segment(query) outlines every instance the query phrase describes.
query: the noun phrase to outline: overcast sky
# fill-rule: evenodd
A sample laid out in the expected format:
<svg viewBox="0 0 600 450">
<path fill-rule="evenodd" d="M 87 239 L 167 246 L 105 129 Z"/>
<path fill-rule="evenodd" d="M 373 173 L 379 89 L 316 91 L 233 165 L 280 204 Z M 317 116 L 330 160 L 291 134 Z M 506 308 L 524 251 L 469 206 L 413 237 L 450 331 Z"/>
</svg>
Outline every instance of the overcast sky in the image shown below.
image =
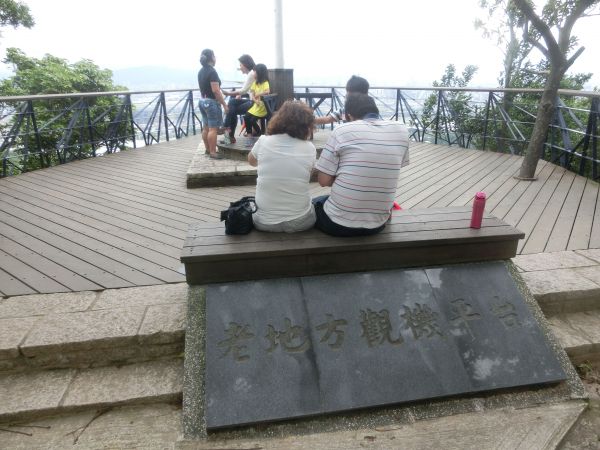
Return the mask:
<svg viewBox="0 0 600 450">
<path fill-rule="evenodd" d="M 375 86 L 431 85 L 432 80 L 440 79 L 447 64 L 454 63 L 460 71 L 467 63 L 480 66 L 472 86 L 496 87 L 503 54 L 493 43 L 483 38 L 473 25 L 475 17 L 484 17 L 477 0 L 367 0 L 283 0 L 284 46 L 284 66 L 294 69 L 295 84 L 343 84 L 352 73 L 364 76 Z M 74 62 L 83 58 L 90 59 L 102 68 L 115 69 L 144 66 L 162 66 L 197 71 L 199 54 L 203 48 L 213 48 L 217 57 L 217 69 L 224 79 L 242 80 L 242 75 L 235 71 L 239 54 L 248 53 L 271 68 L 275 60 L 273 0 L 231 0 L 216 2 L 181 0 L 21 0 L 29 6 L 36 23 L 32 30 L 4 28 L 0 41 L 0 54 L 4 55 L 7 47 L 19 47 L 29 56 L 40 57 L 47 53 Z M 600 43 L 599 34 L 600 16 L 580 20 L 574 31 L 586 49 L 571 71 L 596 72 L 592 84 L 600 87 Z"/>
</svg>

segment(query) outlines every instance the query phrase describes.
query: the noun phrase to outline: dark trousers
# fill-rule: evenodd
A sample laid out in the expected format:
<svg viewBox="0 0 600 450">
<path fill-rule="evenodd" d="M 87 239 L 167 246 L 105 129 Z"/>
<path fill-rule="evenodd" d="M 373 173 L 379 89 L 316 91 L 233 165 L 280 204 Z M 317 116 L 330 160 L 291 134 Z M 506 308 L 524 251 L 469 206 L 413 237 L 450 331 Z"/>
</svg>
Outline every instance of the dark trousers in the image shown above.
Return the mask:
<svg viewBox="0 0 600 450">
<path fill-rule="evenodd" d="M 254 136 L 258 136 L 264 133 L 259 123 L 262 118 L 252 115 L 254 114 L 246 113 L 244 119 L 246 126 L 246 133 L 250 134 Z"/>
<path fill-rule="evenodd" d="M 240 98 L 230 97 L 228 104 L 228 112 L 225 118 L 224 127 L 230 129 L 230 136 L 234 137 L 238 119 L 237 115 L 242 115 L 246 113 L 250 108 L 253 104 L 253 102 L 247 98 Z"/>
<path fill-rule="evenodd" d="M 385 228 L 385 224 L 377 228 L 372 229 L 366 228 L 351 228 L 340 225 L 334 222 L 329 218 L 324 210 L 323 206 L 325 202 L 329 197 L 329 195 L 322 196 L 316 197 L 312 200 L 315 210 L 317 219 L 316 220 L 315 227 L 325 233 L 333 236 L 342 237 L 365 236 L 377 234 Z"/>
</svg>

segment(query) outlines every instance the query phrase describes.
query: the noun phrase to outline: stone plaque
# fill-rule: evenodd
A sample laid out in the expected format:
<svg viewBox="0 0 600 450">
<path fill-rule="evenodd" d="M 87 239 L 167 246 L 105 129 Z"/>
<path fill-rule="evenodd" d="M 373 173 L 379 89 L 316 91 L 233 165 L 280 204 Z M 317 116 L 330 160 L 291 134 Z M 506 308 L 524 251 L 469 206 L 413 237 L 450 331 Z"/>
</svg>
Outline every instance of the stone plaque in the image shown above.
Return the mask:
<svg viewBox="0 0 600 450">
<path fill-rule="evenodd" d="M 233 283 L 207 286 L 205 407 L 207 429 L 443 397 L 512 387 L 559 382 L 566 377 L 503 262 L 493 262 L 433 268 L 411 269 Z"/>
</svg>

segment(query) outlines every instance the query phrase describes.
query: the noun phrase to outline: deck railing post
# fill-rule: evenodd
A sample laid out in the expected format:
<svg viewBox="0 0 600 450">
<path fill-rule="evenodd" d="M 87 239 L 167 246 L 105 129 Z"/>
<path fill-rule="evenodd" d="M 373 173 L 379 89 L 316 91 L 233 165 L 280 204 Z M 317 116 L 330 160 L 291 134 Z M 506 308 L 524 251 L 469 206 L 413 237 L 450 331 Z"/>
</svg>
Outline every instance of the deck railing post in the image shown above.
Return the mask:
<svg viewBox="0 0 600 450">
<path fill-rule="evenodd" d="M 94 141 L 94 129 L 93 129 L 89 106 L 89 102 L 85 101 L 85 106 L 87 125 L 89 136 L 89 144 L 91 145 L 92 149 L 92 154 L 95 158 L 96 154 L 96 145 Z"/>
<path fill-rule="evenodd" d="M 399 121 L 399 106 L 401 99 L 400 89 L 396 89 L 396 96 L 395 113 L 394 115 L 396 119 L 396 121 Z"/>
<path fill-rule="evenodd" d="M 486 110 L 484 126 L 484 134 L 483 139 L 482 150 L 486 150 L 487 133 L 488 129 L 489 114 L 493 96 L 493 91 L 489 91 L 488 97 L 486 105 Z"/>
<path fill-rule="evenodd" d="M 598 179 L 600 175 L 598 172 L 598 157 L 599 159 L 598 150 L 598 136 L 599 130 L 598 123 L 600 120 L 600 98 L 596 97 L 592 99 L 592 104 L 590 114 L 590 119 L 592 122 L 591 130 L 592 134 L 592 176 L 594 180 Z"/>
<path fill-rule="evenodd" d="M 441 103 L 442 95 L 442 91 L 438 90 L 437 104 L 435 120 L 435 136 L 434 143 L 436 144 L 438 143 L 439 123 L 439 116 Z"/>
<path fill-rule="evenodd" d="M 133 149 L 137 148 L 136 140 L 135 127 L 136 125 L 133 116 L 133 110 L 131 100 L 131 95 L 126 93 L 125 98 L 126 104 L 130 127 L 131 127 L 131 138 L 133 142 Z M 127 136 L 127 129 L 125 130 L 126 134 Z"/>
<path fill-rule="evenodd" d="M 161 111 L 163 115 L 163 119 L 165 130 L 165 135 L 166 141 L 169 141 L 168 119 L 167 115 L 166 104 L 165 94 L 164 91 L 161 91 L 160 95 L 161 107 Z M 160 139 L 160 131 L 159 133 L 159 141 Z"/>
</svg>

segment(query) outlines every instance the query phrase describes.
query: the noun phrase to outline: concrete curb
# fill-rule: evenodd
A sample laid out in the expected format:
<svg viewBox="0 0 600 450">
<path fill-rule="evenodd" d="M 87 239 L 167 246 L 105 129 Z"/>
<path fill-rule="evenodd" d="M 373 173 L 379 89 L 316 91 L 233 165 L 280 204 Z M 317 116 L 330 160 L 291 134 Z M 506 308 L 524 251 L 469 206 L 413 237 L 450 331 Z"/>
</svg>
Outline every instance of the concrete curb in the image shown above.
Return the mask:
<svg viewBox="0 0 600 450">
<path fill-rule="evenodd" d="M 29 370 L 65 368 L 80 368 L 145 361 L 167 356 L 182 354 L 185 323 L 187 283 L 166 285 L 108 290 L 100 292 L 87 292 L 13 297 L 0 300 L 0 372 L 15 372 Z"/>
</svg>

